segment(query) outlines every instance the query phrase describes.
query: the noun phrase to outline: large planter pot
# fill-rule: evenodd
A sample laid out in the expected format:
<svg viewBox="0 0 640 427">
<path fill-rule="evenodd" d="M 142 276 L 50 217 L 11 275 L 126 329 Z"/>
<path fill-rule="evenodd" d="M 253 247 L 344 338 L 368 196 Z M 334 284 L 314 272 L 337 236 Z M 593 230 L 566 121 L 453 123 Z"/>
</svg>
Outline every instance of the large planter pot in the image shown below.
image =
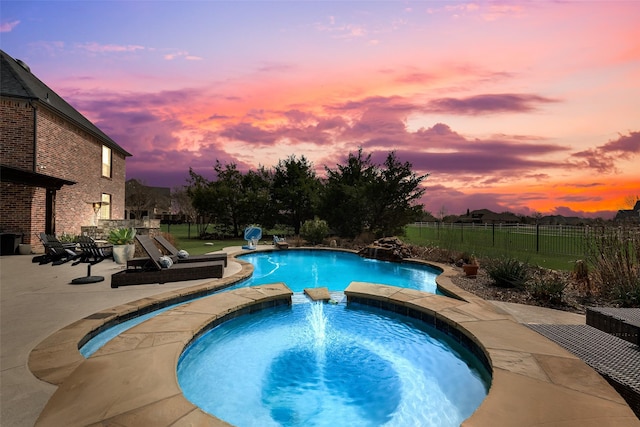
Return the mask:
<svg viewBox="0 0 640 427">
<path fill-rule="evenodd" d="M 466 276 L 476 276 L 478 271 L 479 265 L 475 264 L 464 264 L 463 267 L 464 273 L 465 271 Z"/>
<path fill-rule="evenodd" d="M 114 245 L 112 250 L 113 256 L 114 261 L 119 264 L 126 264 L 126 262 L 134 257 L 135 251 L 135 244 L 130 244 L 128 245 Z"/>
</svg>

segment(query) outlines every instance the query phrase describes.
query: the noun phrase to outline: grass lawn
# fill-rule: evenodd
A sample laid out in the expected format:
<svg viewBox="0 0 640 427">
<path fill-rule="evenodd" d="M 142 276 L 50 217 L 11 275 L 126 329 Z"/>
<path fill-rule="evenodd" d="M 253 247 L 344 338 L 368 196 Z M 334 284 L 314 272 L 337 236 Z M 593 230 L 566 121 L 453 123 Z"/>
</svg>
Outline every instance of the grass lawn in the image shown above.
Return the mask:
<svg viewBox="0 0 640 427">
<path fill-rule="evenodd" d="M 236 239 L 224 240 L 201 240 L 196 238 L 197 234 L 195 225 L 191 225 L 190 234 L 188 224 L 172 224 L 174 225 L 161 224 L 161 231 L 165 233 L 170 233 L 173 237 L 175 246 L 179 249 L 185 250 L 192 255 L 198 255 L 221 250 L 225 247 L 234 246 L 241 246 L 246 244 L 245 240 Z M 211 243 L 214 245 L 205 245 L 205 243 Z"/>
<path fill-rule="evenodd" d="M 434 236 L 435 229 L 421 229 L 409 225 L 405 230 L 406 234 L 402 239 L 408 243 L 425 246 L 437 246 L 454 251 L 473 253 L 477 258 L 491 258 L 506 257 L 513 258 L 549 269 L 568 271 L 573 270 L 575 261 L 584 258 L 580 256 L 538 252 L 527 248 L 529 244 L 522 244 L 518 241 L 502 242 L 498 245 L 492 246 L 491 236 L 479 230 L 474 235 L 468 232 L 462 240 L 455 230 L 440 230 L 444 235 Z"/>
</svg>

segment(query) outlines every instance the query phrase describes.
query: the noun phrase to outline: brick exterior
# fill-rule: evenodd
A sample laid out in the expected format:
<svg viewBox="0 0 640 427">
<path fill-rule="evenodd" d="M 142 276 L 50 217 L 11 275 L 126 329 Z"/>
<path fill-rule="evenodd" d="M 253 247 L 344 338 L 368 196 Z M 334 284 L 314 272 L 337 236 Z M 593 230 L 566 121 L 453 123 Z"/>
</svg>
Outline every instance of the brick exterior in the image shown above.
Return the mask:
<svg viewBox="0 0 640 427">
<path fill-rule="evenodd" d="M 94 225 L 94 212 L 90 203 L 101 200 L 102 193 L 111 194 L 110 212 L 113 219 L 123 219 L 125 208 L 125 156 L 116 150 L 112 150 L 112 178 L 102 177 L 102 142 L 91 134 L 42 105 L 35 107 L 28 102 L 3 97 L 0 101 L 0 162 L 5 165 L 34 172 L 34 111 L 36 118 L 35 122 L 36 144 L 35 172 L 76 182 L 76 185 L 65 185 L 56 193 L 55 218 L 56 234 L 65 233 L 80 234 L 81 226 Z M 0 186 L 0 230 L 23 233 L 23 243 L 31 243 L 35 250 L 42 249 L 36 236 L 45 230 L 46 189 L 11 183 L 2 182 Z"/>
<path fill-rule="evenodd" d="M 26 170 L 33 170 L 34 150 L 33 144 L 34 138 L 34 109 L 28 101 L 20 101 L 8 99 L 0 99 L 0 162 L 5 165 Z"/>
</svg>

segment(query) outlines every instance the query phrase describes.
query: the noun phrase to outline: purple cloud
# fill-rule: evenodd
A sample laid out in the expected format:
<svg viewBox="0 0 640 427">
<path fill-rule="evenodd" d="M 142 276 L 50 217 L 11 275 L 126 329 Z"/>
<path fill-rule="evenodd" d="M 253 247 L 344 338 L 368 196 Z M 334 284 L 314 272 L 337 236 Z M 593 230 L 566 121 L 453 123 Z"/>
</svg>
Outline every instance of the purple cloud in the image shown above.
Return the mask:
<svg viewBox="0 0 640 427">
<path fill-rule="evenodd" d="M 575 165 L 579 167 L 585 167 L 596 170 L 602 173 L 613 173 L 617 171 L 616 162 L 621 159 L 628 159 L 635 156 L 640 153 L 640 131 L 634 131 L 626 135 L 621 135 L 618 139 L 609 141 L 606 143 L 597 147 L 574 153 L 572 159 Z"/>
<path fill-rule="evenodd" d="M 536 109 L 539 104 L 556 102 L 558 101 L 537 95 L 527 94 L 484 94 L 465 98 L 442 98 L 433 100 L 428 103 L 426 109 L 432 112 L 457 114 L 474 115 L 492 113 L 503 113 L 516 112 L 518 113 L 529 112 Z"/>
</svg>

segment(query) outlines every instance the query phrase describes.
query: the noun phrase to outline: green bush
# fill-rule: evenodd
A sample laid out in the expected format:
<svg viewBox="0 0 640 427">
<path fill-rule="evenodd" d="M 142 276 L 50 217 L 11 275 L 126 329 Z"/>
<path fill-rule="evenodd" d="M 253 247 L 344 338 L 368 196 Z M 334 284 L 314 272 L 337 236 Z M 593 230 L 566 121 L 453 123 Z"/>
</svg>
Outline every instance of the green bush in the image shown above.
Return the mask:
<svg viewBox="0 0 640 427">
<path fill-rule="evenodd" d="M 309 220 L 304 222 L 300 230 L 300 235 L 308 242 L 313 245 L 318 244 L 322 242 L 325 236 L 327 236 L 329 232 L 329 228 L 327 222 L 316 217 L 314 220 Z"/>
<path fill-rule="evenodd" d="M 567 282 L 560 277 L 547 277 L 545 278 L 540 278 L 527 285 L 527 288 L 531 294 L 536 300 L 553 305 L 558 305 L 562 304 L 563 293 L 568 284 Z"/>
<path fill-rule="evenodd" d="M 490 260 L 485 266 L 485 270 L 496 286 L 508 288 L 523 288 L 530 276 L 530 267 L 527 262 L 522 262 L 514 258 L 499 258 Z"/>
</svg>

